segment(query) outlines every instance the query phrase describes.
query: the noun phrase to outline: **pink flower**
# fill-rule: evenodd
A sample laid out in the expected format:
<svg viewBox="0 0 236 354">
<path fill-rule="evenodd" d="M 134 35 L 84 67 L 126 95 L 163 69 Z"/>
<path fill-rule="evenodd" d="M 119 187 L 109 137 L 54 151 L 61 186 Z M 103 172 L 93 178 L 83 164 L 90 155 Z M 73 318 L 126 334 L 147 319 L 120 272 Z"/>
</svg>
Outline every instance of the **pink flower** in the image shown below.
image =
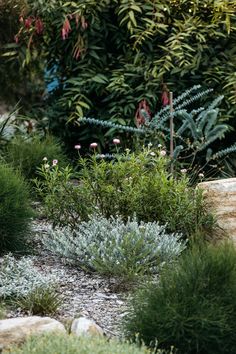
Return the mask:
<svg viewBox="0 0 236 354">
<path fill-rule="evenodd" d="M 52 162 L 52 165 L 55 166 L 58 164 L 58 160 L 54 159 Z"/>
<path fill-rule="evenodd" d="M 80 150 L 81 149 L 81 145 L 79 144 L 78 144 L 73 147 L 77 150 Z"/>
<path fill-rule="evenodd" d="M 39 18 L 37 18 L 35 22 L 36 32 L 36 33 L 40 35 L 41 34 L 42 34 L 44 29 L 44 25 L 41 19 Z"/>
<path fill-rule="evenodd" d="M 95 143 L 91 143 L 90 146 L 90 148 L 95 148 L 93 149 L 97 148 L 98 144 L 94 142 Z"/>
<path fill-rule="evenodd" d="M 164 156 L 162 157 L 166 156 L 166 151 L 165 150 L 161 150 L 160 152 L 160 156 Z"/>
<path fill-rule="evenodd" d="M 113 138 L 113 144 L 118 145 L 116 144 L 120 144 L 120 139 L 115 138 L 114 140 Z"/>
<path fill-rule="evenodd" d="M 71 31 L 70 20 L 69 22 L 68 18 L 66 18 L 63 24 L 63 26 L 61 32 L 62 39 L 64 40 L 68 38 L 69 34 Z"/>
</svg>

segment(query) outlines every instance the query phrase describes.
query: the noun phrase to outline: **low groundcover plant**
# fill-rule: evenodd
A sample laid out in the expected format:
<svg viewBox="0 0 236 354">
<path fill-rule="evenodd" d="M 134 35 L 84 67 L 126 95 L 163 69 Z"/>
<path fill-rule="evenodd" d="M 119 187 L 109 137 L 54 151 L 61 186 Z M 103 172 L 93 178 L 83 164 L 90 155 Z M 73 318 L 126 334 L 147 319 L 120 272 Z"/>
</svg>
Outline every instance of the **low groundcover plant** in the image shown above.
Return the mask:
<svg viewBox="0 0 236 354">
<path fill-rule="evenodd" d="M 43 238 L 44 245 L 50 250 L 74 264 L 91 270 L 110 275 L 116 275 L 126 277 L 131 277 L 137 274 L 156 273 L 163 264 L 170 261 L 179 256 L 186 246 L 186 241 L 181 241 L 181 234 L 170 234 L 166 233 L 165 226 L 160 226 L 158 222 L 149 223 L 139 222 L 135 219 L 124 222 L 120 217 L 111 217 L 109 220 L 104 217 L 94 215 L 89 221 L 80 223 L 74 231 L 68 228 L 58 229 L 51 229 L 48 235 Z"/>
<path fill-rule="evenodd" d="M 32 260 L 26 257 L 22 257 L 21 259 L 17 259 L 11 255 L 7 255 L 3 257 L 0 266 L 0 299 L 16 299 L 21 298 L 28 295 L 37 289 L 42 288 L 46 289 L 50 288 L 54 286 L 58 280 L 54 276 L 50 275 L 44 275 L 39 272 L 34 266 Z"/>
<path fill-rule="evenodd" d="M 115 339 L 108 340 L 104 338 L 93 336 L 93 338 L 89 337 L 78 337 L 71 335 L 62 334 L 56 333 L 52 333 L 38 336 L 30 337 L 28 339 L 20 348 L 14 347 L 9 350 L 8 353 L 15 354 L 47 354 L 51 353 L 60 354 L 143 354 L 147 354 L 151 352 L 143 346 L 139 348 L 137 345 L 126 342 L 122 342 Z M 155 354 L 175 354 L 172 350 L 164 351 L 156 349 Z"/>
</svg>

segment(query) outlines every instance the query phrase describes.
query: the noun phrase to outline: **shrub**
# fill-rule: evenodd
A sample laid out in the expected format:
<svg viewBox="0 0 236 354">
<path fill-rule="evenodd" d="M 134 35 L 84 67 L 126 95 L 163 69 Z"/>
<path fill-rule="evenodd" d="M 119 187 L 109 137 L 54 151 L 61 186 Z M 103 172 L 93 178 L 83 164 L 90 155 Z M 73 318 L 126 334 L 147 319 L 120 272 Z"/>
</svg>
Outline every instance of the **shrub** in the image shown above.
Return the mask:
<svg viewBox="0 0 236 354">
<path fill-rule="evenodd" d="M 20 307 L 24 311 L 28 312 L 32 315 L 42 315 L 40 316 L 48 315 L 52 315 L 56 313 L 58 309 L 62 302 L 58 294 L 54 289 L 48 287 L 37 287 L 24 296 L 19 298 L 16 302 L 16 305 Z"/>
<path fill-rule="evenodd" d="M 188 179 L 184 176 L 175 179 L 168 171 L 168 158 L 160 156 L 166 152 L 160 150 L 155 152 L 147 148 L 137 155 L 128 151 L 126 154 L 116 155 L 113 161 L 99 160 L 95 154 L 91 159 L 79 159 L 80 170 L 78 174 L 78 181 L 76 185 L 71 183 L 72 170 L 68 168 L 52 167 L 46 169 L 44 164 L 39 172 L 42 179 L 36 182 L 36 190 L 42 197 L 47 215 L 53 220 L 55 226 L 69 225 L 72 229 L 76 227 L 78 219 L 87 221 L 89 215 L 98 211 L 107 218 L 118 215 L 126 220 L 135 213 L 139 221 L 149 222 L 158 221 L 167 227 L 167 232 L 181 232 L 184 236 L 188 236 L 197 231 L 211 231 L 214 224 L 213 217 L 206 211 L 206 207 L 202 197 L 202 192 L 189 187 Z"/>
<path fill-rule="evenodd" d="M 113 339 L 109 341 L 104 338 L 100 338 L 92 337 L 94 338 L 81 337 L 79 338 L 72 335 L 60 334 L 48 334 L 35 337 L 31 337 L 23 344 L 21 348 L 13 348 L 7 353 L 22 354 L 46 354 L 50 353 L 65 354 L 119 354 L 123 353 L 128 354 L 138 354 L 151 353 L 144 347 L 138 348 L 136 345 L 118 341 Z M 156 354 L 166 354 L 168 353 L 157 349 Z M 174 354 L 172 350 L 171 352 L 168 351 L 169 354 Z"/>
<path fill-rule="evenodd" d="M 30 209 L 29 195 L 27 186 L 21 177 L 9 167 L 3 164 L 0 164 L 0 183 L 1 187 L 0 192 L 0 251 L 1 253 L 7 250 L 14 251 L 22 251 L 26 249 L 26 244 L 29 234 L 29 226 L 30 220 L 33 215 L 31 208 Z"/>
<path fill-rule="evenodd" d="M 52 161 L 55 159 L 59 160 L 61 166 L 66 166 L 66 158 L 61 146 L 60 143 L 51 136 L 47 136 L 44 140 L 37 136 L 33 136 L 32 138 L 25 139 L 21 137 L 18 137 L 13 140 L 11 144 L 8 144 L 6 149 L 5 154 L 6 161 L 21 172 L 28 179 L 32 178 L 36 176 L 36 170 L 38 166 L 40 166 L 44 157 L 47 157 L 48 161 Z"/>
<path fill-rule="evenodd" d="M 126 220 L 135 213 L 138 219 L 146 222 L 150 222 L 158 220 L 161 224 L 167 224 L 167 230 L 171 232 L 180 232 L 188 236 L 194 233 L 198 230 L 211 230 L 214 223 L 212 217 L 206 210 L 205 204 L 202 197 L 202 192 L 189 187 L 189 182 L 186 176 L 176 178 L 169 173 L 168 159 L 165 156 L 165 150 L 153 151 L 148 148 L 136 155 L 128 152 L 126 155 L 118 155 L 116 161 L 98 161 L 95 156 L 90 161 L 79 160 L 82 168 L 79 175 L 83 188 L 90 197 L 93 205 L 96 205 L 104 216 L 109 217 L 112 215 L 120 215 Z"/>
<path fill-rule="evenodd" d="M 108 220 L 103 217 L 94 216 L 89 222 L 83 222 L 77 226 L 77 229 L 72 232 L 68 228 L 64 229 L 51 230 L 50 234 L 43 239 L 44 245 L 54 253 L 58 254 L 73 263 L 108 275 L 116 275 L 128 278 L 131 278 L 138 274 L 157 273 L 158 269 L 163 263 L 172 261 L 184 250 L 186 242 L 180 242 L 181 235 L 174 234 L 168 235 L 165 230 L 165 226 L 160 226 L 157 222 L 144 224 L 142 221 L 140 224 L 135 220 L 124 223 L 121 218 L 112 218 Z"/>
<path fill-rule="evenodd" d="M 162 275 L 158 284 L 150 284 L 146 289 L 140 290 L 136 293 L 131 302 L 131 307 L 126 319 L 125 328 L 127 336 L 133 338 L 139 333 L 140 339 L 150 346 L 156 339 L 161 348 L 167 348 L 171 345 L 178 349 L 178 353 L 191 354 L 236 353 L 236 343 L 234 334 L 236 329 L 236 249 L 230 244 L 222 244 L 216 247 L 210 246 L 203 248 L 193 248 L 181 258 L 177 266 L 168 268 Z"/>
<path fill-rule="evenodd" d="M 89 214 L 95 209 L 90 202 L 90 199 L 87 191 L 80 186 L 73 183 L 71 179 L 73 174 L 73 170 L 70 166 L 62 167 L 57 165 L 49 164 L 46 160 L 43 165 L 37 169 L 37 173 L 40 178 L 34 179 L 35 188 L 37 195 L 43 200 L 43 210 L 45 214 L 52 222 L 54 226 L 62 226 L 69 225 L 71 229 L 75 228 L 79 220 L 87 220 Z"/>
<path fill-rule="evenodd" d="M 53 287 L 57 280 L 54 276 L 50 275 L 43 275 L 34 267 L 31 259 L 24 257 L 20 259 L 15 259 L 12 255 L 8 255 L 3 258 L 1 263 L 0 274 L 0 299 L 5 299 L 9 300 L 14 299 L 19 299 L 27 296 L 38 289 L 49 289 Z"/>
</svg>

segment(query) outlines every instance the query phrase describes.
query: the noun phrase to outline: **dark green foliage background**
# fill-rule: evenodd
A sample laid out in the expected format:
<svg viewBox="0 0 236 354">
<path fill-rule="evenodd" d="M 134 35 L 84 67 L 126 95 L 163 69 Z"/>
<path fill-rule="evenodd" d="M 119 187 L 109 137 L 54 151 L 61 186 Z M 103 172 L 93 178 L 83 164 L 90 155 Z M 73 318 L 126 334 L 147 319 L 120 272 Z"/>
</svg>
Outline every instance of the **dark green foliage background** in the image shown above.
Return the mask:
<svg viewBox="0 0 236 354">
<path fill-rule="evenodd" d="M 236 17 L 236 6 L 234 1 L 188 1 L 184 0 L 168 1 L 147 0 L 131 1 L 127 0 L 75 1 L 40 1 L 28 0 L 29 8 L 28 15 L 40 16 L 45 26 L 43 36 L 34 35 L 32 44 L 26 51 L 26 56 L 29 62 L 30 57 L 41 54 L 46 60 L 48 69 L 53 68 L 60 84 L 56 94 L 56 103 L 57 117 L 52 113 L 51 127 L 64 135 L 64 118 L 74 121 L 77 117 L 85 115 L 108 119 L 121 124 L 132 124 L 139 101 L 146 98 L 152 111 L 156 112 L 160 106 L 160 97 L 163 82 L 167 83 L 176 96 L 196 83 L 215 88 L 215 94 L 224 92 L 225 98 L 223 112 L 225 118 L 234 117 L 236 111 L 235 82 L 236 57 L 235 52 L 236 33 L 235 29 Z M 80 140 L 91 139 L 94 135 L 104 146 L 112 132 L 111 130 L 105 136 L 101 130 L 93 130 L 83 126 L 79 131 Z M 62 26 L 67 17 L 70 21 L 71 30 L 64 41 L 61 36 Z M 24 46 L 35 29 L 22 32 L 19 45 Z M 75 54 L 80 50 L 80 56 L 76 61 Z M 76 25 L 76 15 L 79 21 Z"/>
</svg>

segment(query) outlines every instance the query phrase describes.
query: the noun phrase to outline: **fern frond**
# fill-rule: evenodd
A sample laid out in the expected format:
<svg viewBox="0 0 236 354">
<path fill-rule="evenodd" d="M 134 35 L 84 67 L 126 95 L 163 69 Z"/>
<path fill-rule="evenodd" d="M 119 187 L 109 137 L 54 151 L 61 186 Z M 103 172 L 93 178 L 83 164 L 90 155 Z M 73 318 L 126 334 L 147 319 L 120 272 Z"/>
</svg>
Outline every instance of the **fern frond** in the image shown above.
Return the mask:
<svg viewBox="0 0 236 354">
<path fill-rule="evenodd" d="M 213 109 L 208 111 L 207 110 L 206 117 L 207 121 L 204 131 L 205 138 L 209 136 L 209 133 L 212 127 L 216 124 L 218 116 L 219 110 L 220 109 Z"/>
<path fill-rule="evenodd" d="M 213 160 L 217 160 L 216 159 L 224 157 L 226 155 L 236 152 L 236 143 L 227 148 L 223 150 L 221 150 L 214 154 L 212 157 Z"/>
<path fill-rule="evenodd" d="M 87 123 L 92 125 L 96 125 L 108 128 L 112 128 L 119 129 L 124 131 L 137 133 L 144 134 L 146 133 L 146 129 L 140 128 L 135 128 L 118 124 L 113 123 L 113 122 L 95 119 L 96 118 L 91 118 L 87 117 L 89 118 L 80 118 L 76 121 L 79 123 Z"/>
<path fill-rule="evenodd" d="M 190 115 L 192 114 L 190 114 L 185 111 L 180 111 L 182 112 L 177 112 L 178 114 L 178 116 L 182 117 L 184 119 L 188 122 L 187 126 L 191 131 L 193 137 L 196 141 L 199 137 L 199 134 L 197 130 L 197 127 L 194 121 L 192 116 Z"/>
<path fill-rule="evenodd" d="M 210 110 L 215 108 L 220 104 L 224 97 L 224 95 L 220 95 L 222 96 L 219 96 L 214 100 L 212 102 L 207 108 L 207 110 Z"/>
<path fill-rule="evenodd" d="M 183 149 L 184 147 L 181 145 L 179 145 L 175 147 L 173 154 L 173 158 L 176 159 L 177 159 L 180 153 Z"/>
<path fill-rule="evenodd" d="M 205 149 L 207 147 L 212 143 L 218 139 L 221 139 L 224 135 L 224 134 L 228 129 L 228 127 L 224 125 L 220 125 L 220 126 L 215 127 L 212 131 L 210 135 L 209 137 L 208 135 L 208 140 L 199 147 L 199 151 L 201 151 Z M 224 130 L 223 128 L 224 126 Z"/>
</svg>

